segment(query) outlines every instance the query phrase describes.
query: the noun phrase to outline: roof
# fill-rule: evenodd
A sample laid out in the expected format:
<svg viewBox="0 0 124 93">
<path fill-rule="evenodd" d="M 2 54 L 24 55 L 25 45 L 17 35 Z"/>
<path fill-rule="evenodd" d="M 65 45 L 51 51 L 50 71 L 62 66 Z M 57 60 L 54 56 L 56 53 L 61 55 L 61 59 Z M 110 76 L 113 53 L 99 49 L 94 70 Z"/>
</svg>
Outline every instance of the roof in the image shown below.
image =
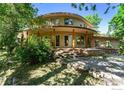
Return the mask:
<svg viewBox="0 0 124 93">
<path fill-rule="evenodd" d="M 102 36 L 98 35 L 100 36 L 94 36 L 95 38 L 104 39 L 117 40 L 118 40 L 120 39 L 115 37 L 109 36 Z"/>
<path fill-rule="evenodd" d="M 95 33 L 97 33 L 97 31 L 92 29 L 83 27 L 75 26 L 52 26 L 55 27 L 68 27 L 75 28 L 86 29 L 91 31 Z"/>
<path fill-rule="evenodd" d="M 45 18 L 49 17 L 60 16 L 68 16 L 69 17 L 70 16 L 76 18 L 77 18 L 83 21 L 88 25 L 92 27 L 94 26 L 87 20 L 82 16 L 79 15 L 74 13 L 64 12 L 55 12 L 53 13 L 49 13 L 42 15 L 41 16 Z"/>
</svg>

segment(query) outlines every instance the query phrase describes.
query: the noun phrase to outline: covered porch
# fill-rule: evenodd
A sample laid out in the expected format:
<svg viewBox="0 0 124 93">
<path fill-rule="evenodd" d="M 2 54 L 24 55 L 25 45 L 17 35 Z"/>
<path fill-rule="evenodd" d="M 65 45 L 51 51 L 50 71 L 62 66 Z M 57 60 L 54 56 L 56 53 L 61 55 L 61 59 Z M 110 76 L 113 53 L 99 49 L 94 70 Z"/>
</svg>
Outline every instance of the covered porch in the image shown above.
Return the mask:
<svg viewBox="0 0 124 93">
<path fill-rule="evenodd" d="M 95 47 L 94 34 L 95 32 L 96 34 L 95 30 L 92 30 L 87 28 L 68 26 L 54 26 L 51 28 L 43 28 L 39 29 L 36 31 L 30 31 L 29 30 L 28 35 L 33 34 L 37 34 L 39 36 L 47 38 L 50 40 L 51 44 L 54 48 L 88 48 Z"/>
</svg>

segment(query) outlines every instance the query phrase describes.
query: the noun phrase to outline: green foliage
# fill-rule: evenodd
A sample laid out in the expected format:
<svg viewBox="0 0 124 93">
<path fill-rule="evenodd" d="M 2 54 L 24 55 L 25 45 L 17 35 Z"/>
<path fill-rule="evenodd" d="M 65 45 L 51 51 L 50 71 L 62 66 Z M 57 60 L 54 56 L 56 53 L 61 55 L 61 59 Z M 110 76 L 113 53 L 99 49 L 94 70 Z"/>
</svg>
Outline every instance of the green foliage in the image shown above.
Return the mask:
<svg viewBox="0 0 124 93">
<path fill-rule="evenodd" d="M 80 4 L 76 3 L 72 3 L 71 5 L 72 7 L 77 9 L 81 11 L 81 10 L 90 11 L 88 10 L 95 11 L 97 10 L 97 4 L 90 3 L 92 4 L 86 3 L 78 3 Z M 114 9 L 120 5 L 122 4 L 119 4 L 113 5 L 109 3 L 105 3 L 106 7 L 104 11 L 103 10 L 104 14 L 106 14 L 111 10 L 109 9 Z"/>
<path fill-rule="evenodd" d="M 116 36 L 114 37 L 120 38 L 121 41 L 120 46 L 121 51 L 124 55 L 124 41 L 123 43 L 124 39 L 124 4 L 121 4 L 119 7 L 118 12 L 112 19 L 109 24 L 109 29 L 108 34 L 111 35 Z"/>
<path fill-rule="evenodd" d="M 102 19 L 102 18 L 99 17 L 98 14 L 93 14 L 95 15 L 89 15 L 85 17 L 88 21 L 92 23 L 95 29 L 96 29 L 100 28 L 98 26 L 100 23 Z"/>
<path fill-rule="evenodd" d="M 47 39 L 35 36 L 36 35 L 33 35 L 29 37 L 26 42 L 23 43 L 23 45 L 18 47 L 16 51 L 17 57 L 17 59 L 18 57 L 20 61 L 25 62 L 32 64 L 34 64 L 46 62 L 49 58 L 52 52 L 52 49 L 50 45 L 49 39 Z"/>
<path fill-rule="evenodd" d="M 0 46 L 4 47 L 2 46 L 6 47 L 7 51 L 10 53 L 11 53 L 13 49 L 16 45 L 17 36 L 18 32 L 24 29 L 24 28 L 28 28 L 32 25 L 31 23 L 32 17 L 33 19 L 36 13 L 36 9 L 33 8 L 31 4 L 23 4 L 9 3 L 7 4 L 0 4 L 0 37 L 1 35 L 0 40 Z"/>
<path fill-rule="evenodd" d="M 118 12 L 112 19 L 109 24 L 109 32 L 112 32 L 113 35 L 117 37 L 122 39 L 124 36 L 124 27 L 123 29 L 124 25 L 124 4 L 120 6 L 118 10 Z"/>
<path fill-rule="evenodd" d="M 120 48 L 121 52 L 120 50 L 121 54 L 123 54 L 124 56 L 124 37 L 120 42 L 121 46 L 120 44 Z"/>
</svg>

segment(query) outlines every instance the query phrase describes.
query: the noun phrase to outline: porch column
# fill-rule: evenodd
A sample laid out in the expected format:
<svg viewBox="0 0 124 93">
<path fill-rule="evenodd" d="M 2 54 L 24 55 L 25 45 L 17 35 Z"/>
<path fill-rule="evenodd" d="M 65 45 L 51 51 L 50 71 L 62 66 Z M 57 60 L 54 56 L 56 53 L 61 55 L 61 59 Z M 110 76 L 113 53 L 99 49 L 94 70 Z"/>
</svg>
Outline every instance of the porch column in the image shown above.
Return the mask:
<svg viewBox="0 0 124 93">
<path fill-rule="evenodd" d="M 75 48 L 75 32 L 73 28 L 72 39 L 72 48 Z"/>
<path fill-rule="evenodd" d="M 91 47 L 94 48 L 95 46 L 95 41 L 93 33 L 92 32 L 91 41 Z"/>
<path fill-rule="evenodd" d="M 62 32 L 60 35 L 60 47 L 64 47 L 64 36 Z"/>
<path fill-rule="evenodd" d="M 88 46 L 88 34 L 86 30 L 85 37 L 85 48 L 89 47 Z"/>
<path fill-rule="evenodd" d="M 53 47 L 55 47 L 55 30 L 54 28 L 51 34 L 51 42 Z"/>
</svg>

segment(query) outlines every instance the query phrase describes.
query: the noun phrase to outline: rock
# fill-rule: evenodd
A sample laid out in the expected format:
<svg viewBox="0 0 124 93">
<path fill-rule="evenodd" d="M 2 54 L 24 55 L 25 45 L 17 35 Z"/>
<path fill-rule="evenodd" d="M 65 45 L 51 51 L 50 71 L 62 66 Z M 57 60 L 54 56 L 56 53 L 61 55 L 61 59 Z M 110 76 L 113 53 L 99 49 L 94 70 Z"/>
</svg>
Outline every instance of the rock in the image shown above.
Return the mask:
<svg viewBox="0 0 124 93">
<path fill-rule="evenodd" d="M 102 78 L 105 77 L 105 74 L 102 72 L 100 72 L 100 76 L 98 77 Z"/>
<path fill-rule="evenodd" d="M 95 79 L 96 77 L 96 73 L 94 72 L 92 72 L 92 75 Z"/>
<path fill-rule="evenodd" d="M 62 66 L 66 66 L 67 67 L 68 66 L 66 62 L 61 61 L 59 62 Z"/>
<path fill-rule="evenodd" d="M 75 67 L 74 68 L 80 73 L 89 73 L 89 68 L 88 70 L 85 66 L 81 66 L 79 65 Z"/>
<path fill-rule="evenodd" d="M 56 59 L 56 62 L 61 62 L 62 60 L 63 59 L 60 58 Z"/>
</svg>

